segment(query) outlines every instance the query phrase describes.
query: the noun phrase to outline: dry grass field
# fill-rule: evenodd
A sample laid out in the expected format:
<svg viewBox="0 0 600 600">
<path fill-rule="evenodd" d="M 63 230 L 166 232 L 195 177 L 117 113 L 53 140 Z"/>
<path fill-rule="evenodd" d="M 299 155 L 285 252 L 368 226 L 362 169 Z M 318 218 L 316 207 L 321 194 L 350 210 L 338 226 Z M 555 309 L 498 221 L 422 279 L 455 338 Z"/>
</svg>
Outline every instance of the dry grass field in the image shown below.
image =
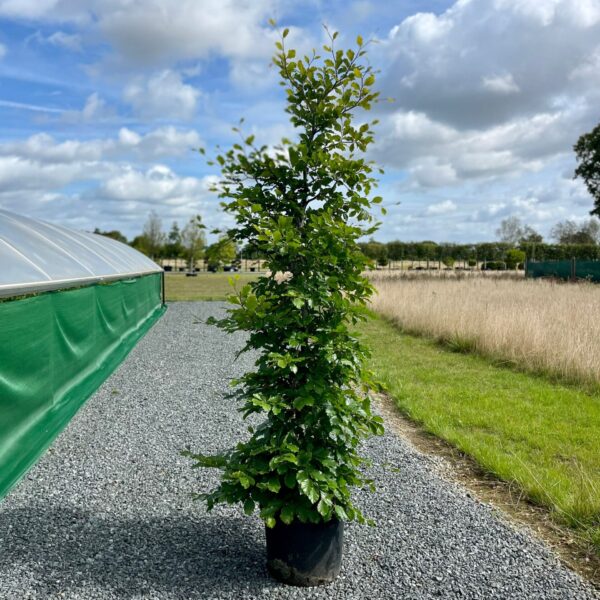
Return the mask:
<svg viewBox="0 0 600 600">
<path fill-rule="evenodd" d="M 396 277 L 374 273 L 371 278 L 378 291 L 372 303 L 373 309 L 397 325 L 405 332 L 430 337 L 460 351 L 472 351 L 519 369 L 557 377 L 563 380 L 600 386 L 600 286 L 592 284 L 569 284 L 501 277 Z"/>
</svg>

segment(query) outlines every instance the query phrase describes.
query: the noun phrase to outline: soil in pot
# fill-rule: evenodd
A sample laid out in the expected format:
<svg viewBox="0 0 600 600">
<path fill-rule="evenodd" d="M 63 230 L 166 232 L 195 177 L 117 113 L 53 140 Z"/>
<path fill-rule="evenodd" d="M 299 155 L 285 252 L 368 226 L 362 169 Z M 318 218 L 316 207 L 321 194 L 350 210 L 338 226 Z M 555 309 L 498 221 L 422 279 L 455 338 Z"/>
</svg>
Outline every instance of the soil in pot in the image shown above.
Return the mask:
<svg viewBox="0 0 600 600">
<path fill-rule="evenodd" d="M 326 523 L 314 524 L 295 521 L 288 525 L 278 521 L 274 528 L 266 528 L 267 560 L 268 569 L 273 577 L 287 584 L 299 586 L 316 586 L 330 583 L 339 575 L 342 558 L 344 525 L 342 521 L 332 520 Z"/>
</svg>

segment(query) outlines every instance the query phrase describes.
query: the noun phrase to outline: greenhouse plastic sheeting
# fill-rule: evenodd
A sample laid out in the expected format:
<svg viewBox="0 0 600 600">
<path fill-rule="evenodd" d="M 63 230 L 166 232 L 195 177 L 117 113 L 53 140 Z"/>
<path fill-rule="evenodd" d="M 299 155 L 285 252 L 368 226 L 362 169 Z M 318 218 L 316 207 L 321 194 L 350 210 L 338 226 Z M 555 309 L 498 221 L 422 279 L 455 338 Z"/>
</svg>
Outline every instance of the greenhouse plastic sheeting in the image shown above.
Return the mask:
<svg viewBox="0 0 600 600">
<path fill-rule="evenodd" d="M 82 232 L 22 216 L 0 209 L 0 297 L 17 296 L 34 292 L 75 287 L 100 281 L 122 279 L 126 276 L 135 276 L 163 270 L 147 257 L 129 246 L 102 235 Z"/>
<path fill-rule="evenodd" d="M 6 494 L 35 462 L 90 396 L 114 370 L 165 310 L 161 301 L 161 274 L 152 274 L 138 278 L 56 292 L 49 292 L 18 300 L 0 302 L 0 498 Z"/>
</svg>

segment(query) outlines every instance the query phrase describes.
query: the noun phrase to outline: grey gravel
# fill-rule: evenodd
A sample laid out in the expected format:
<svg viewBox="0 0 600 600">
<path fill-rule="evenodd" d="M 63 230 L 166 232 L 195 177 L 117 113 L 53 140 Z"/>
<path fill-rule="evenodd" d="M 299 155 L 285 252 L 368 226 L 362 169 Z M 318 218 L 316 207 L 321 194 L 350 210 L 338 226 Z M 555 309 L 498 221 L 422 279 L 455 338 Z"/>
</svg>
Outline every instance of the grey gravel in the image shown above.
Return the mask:
<svg viewBox="0 0 600 600">
<path fill-rule="evenodd" d="M 366 444 L 366 451 L 374 461 L 373 474 L 379 489 L 377 494 L 358 494 L 358 501 L 378 523 L 378 527 L 347 526 L 342 576 L 332 585 L 319 588 L 290 588 L 270 580 L 265 568 L 263 526 L 257 517 L 246 518 L 238 507 L 220 507 L 211 513 L 189 497 L 192 491 L 206 490 L 216 483 L 217 472 L 193 471 L 178 451 L 188 445 L 205 453 L 223 449 L 247 433 L 233 404 L 224 398 L 230 379 L 252 367 L 253 357 L 247 354 L 234 361 L 243 336 L 228 336 L 202 322 L 223 309 L 222 303 L 173 303 L 161 321 L 146 335 L 115 374 L 95 394 L 40 461 L 0 505 L 0 598 L 145 599 L 200 598 L 360 598 L 585 599 L 600 598 L 581 578 L 560 564 L 550 551 L 526 531 L 507 523 L 492 509 L 471 498 L 465 490 L 438 477 L 436 464 L 391 432 Z"/>
</svg>

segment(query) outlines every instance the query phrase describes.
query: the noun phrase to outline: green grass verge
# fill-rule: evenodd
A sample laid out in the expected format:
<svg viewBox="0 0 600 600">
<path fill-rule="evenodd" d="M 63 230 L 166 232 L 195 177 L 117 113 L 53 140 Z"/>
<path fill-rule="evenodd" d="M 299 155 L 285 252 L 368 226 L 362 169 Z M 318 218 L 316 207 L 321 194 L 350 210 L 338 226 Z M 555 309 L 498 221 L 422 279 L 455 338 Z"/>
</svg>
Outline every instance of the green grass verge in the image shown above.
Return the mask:
<svg viewBox="0 0 600 600">
<path fill-rule="evenodd" d="M 229 279 L 238 274 L 240 278 L 239 284 L 240 286 L 258 277 L 254 274 L 218 273 L 209 273 L 203 272 L 194 277 L 188 277 L 183 274 L 165 274 L 165 295 L 167 301 L 221 300 L 223 300 L 232 293 L 232 289 L 229 284 Z"/>
<path fill-rule="evenodd" d="M 496 366 L 478 356 L 454 353 L 429 340 L 403 334 L 393 325 L 377 316 L 359 328 L 373 351 L 371 367 L 385 385 L 401 411 L 429 432 L 447 441 L 475 459 L 484 469 L 509 482 L 516 482 L 532 501 L 549 508 L 560 521 L 574 528 L 600 551 L 600 394 L 591 394 L 574 386 L 557 384 L 541 377 Z"/>
</svg>

